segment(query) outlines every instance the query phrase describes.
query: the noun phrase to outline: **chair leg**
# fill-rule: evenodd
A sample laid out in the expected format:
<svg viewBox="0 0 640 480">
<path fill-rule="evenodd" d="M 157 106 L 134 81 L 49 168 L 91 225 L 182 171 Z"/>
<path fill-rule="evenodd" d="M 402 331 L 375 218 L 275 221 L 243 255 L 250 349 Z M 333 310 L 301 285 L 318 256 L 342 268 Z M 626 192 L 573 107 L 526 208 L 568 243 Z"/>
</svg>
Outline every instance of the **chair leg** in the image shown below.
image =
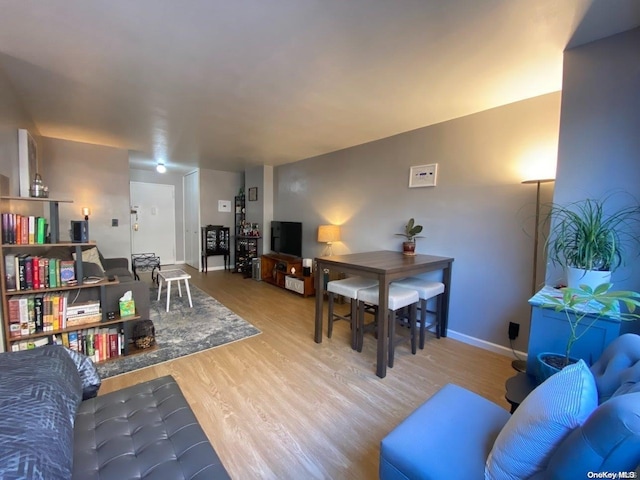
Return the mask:
<svg viewBox="0 0 640 480">
<path fill-rule="evenodd" d="M 356 348 L 358 352 L 362 352 L 363 345 L 364 329 L 364 302 L 360 301 L 358 303 L 358 309 L 356 319 Z"/>
<path fill-rule="evenodd" d="M 419 348 L 424 350 L 425 338 L 426 325 L 427 307 L 427 299 L 420 299 L 420 331 Z"/>
<path fill-rule="evenodd" d="M 394 365 L 395 343 L 395 334 L 396 312 L 394 311 L 389 311 L 388 316 L 389 327 L 388 342 L 388 367 L 392 369 Z"/>
<path fill-rule="evenodd" d="M 358 319 L 358 312 L 357 305 L 358 303 L 356 299 L 350 299 L 350 309 L 351 341 L 351 345 L 352 349 L 357 349 L 357 341 Z"/>
<path fill-rule="evenodd" d="M 328 298 L 328 328 L 327 333 L 328 339 L 332 337 L 334 318 L 334 296 L 332 292 L 327 292 Z"/>
<path fill-rule="evenodd" d="M 436 315 L 436 320 L 435 324 L 436 336 L 438 339 L 441 337 L 440 332 L 440 328 L 442 316 L 444 299 L 444 295 L 440 294 L 437 299 L 436 306 L 437 310 Z"/>
<path fill-rule="evenodd" d="M 417 321 L 417 303 L 413 303 L 410 307 L 410 324 L 411 344 L 411 348 L 412 354 L 416 355 L 417 347 L 417 329 L 416 325 Z"/>
</svg>

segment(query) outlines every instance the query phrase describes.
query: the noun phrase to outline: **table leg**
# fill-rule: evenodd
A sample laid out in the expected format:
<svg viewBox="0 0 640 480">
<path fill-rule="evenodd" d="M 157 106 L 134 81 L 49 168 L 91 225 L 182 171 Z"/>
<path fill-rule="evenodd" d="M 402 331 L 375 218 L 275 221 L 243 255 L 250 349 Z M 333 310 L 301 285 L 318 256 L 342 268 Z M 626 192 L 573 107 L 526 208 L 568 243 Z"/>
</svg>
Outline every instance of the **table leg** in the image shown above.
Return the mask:
<svg viewBox="0 0 640 480">
<path fill-rule="evenodd" d="M 137 274 L 135 262 L 134 264 L 133 262 L 132 267 L 132 271 L 135 280 L 139 281 L 140 279 L 139 275 Z"/>
<path fill-rule="evenodd" d="M 379 277 L 379 297 L 378 301 L 379 307 L 377 314 L 377 343 L 377 363 L 376 374 L 381 378 L 385 378 L 388 360 L 388 333 L 389 335 L 388 311 L 389 281 L 384 274 Z"/>
<path fill-rule="evenodd" d="M 184 279 L 185 284 L 185 288 L 187 293 L 188 298 L 190 307 L 192 308 L 193 307 L 192 302 L 190 291 L 190 289 L 188 279 Z"/>
<path fill-rule="evenodd" d="M 166 282 L 167 288 L 166 286 L 167 294 L 166 311 L 169 312 L 170 305 L 171 285 L 172 281 L 171 280 L 167 280 Z"/>
<path fill-rule="evenodd" d="M 180 282 L 179 280 L 176 282 L 177 284 L 179 295 L 179 297 L 182 297 L 182 295 Z"/>
<path fill-rule="evenodd" d="M 160 278 L 159 283 L 158 290 L 157 301 L 159 301 L 161 297 L 162 284 L 163 284 L 162 280 Z"/>
<path fill-rule="evenodd" d="M 323 314 L 324 292 L 324 273 L 322 267 L 318 264 L 315 274 L 316 305 L 315 306 L 315 322 L 314 341 L 317 343 L 322 343 Z"/>
</svg>

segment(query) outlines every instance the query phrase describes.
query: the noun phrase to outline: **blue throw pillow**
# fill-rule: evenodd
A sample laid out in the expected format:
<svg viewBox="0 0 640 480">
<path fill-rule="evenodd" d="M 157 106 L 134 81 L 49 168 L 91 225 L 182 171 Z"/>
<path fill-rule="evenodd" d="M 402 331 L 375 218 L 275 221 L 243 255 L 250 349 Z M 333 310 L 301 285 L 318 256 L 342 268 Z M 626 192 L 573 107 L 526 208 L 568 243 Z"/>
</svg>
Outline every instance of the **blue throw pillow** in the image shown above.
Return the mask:
<svg viewBox="0 0 640 480">
<path fill-rule="evenodd" d="M 485 478 L 489 480 L 517 480 L 530 477 L 545 468 L 555 448 L 577 427 L 581 426 L 598 405 L 597 391 L 594 378 L 584 361 L 580 359 L 578 363 L 568 366 L 550 377 L 533 391 L 519 407 L 509 420 L 498 436 L 488 457 L 485 468 Z"/>
</svg>

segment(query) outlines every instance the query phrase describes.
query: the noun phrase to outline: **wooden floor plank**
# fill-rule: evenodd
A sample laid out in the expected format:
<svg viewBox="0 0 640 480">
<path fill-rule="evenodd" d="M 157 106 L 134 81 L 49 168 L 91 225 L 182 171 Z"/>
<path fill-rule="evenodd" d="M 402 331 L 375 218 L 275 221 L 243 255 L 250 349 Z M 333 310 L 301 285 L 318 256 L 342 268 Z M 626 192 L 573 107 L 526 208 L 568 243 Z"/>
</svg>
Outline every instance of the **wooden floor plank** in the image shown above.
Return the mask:
<svg viewBox="0 0 640 480">
<path fill-rule="evenodd" d="M 428 336 L 425 349 L 412 356 L 408 344 L 397 347 L 395 365 L 382 380 L 375 375 L 375 339 L 367 336 L 362 353 L 351 351 L 349 325 L 345 322 L 336 322 L 332 339 L 326 339 L 326 321 L 323 344 L 313 342 L 315 300 L 228 272 L 218 271 L 203 274 L 187 266 L 178 266 L 192 275 L 191 282 L 261 330 L 262 334 L 248 339 L 105 380 L 101 389 L 102 394 L 167 374 L 174 375 L 211 442 L 233 479 L 377 479 L 379 441 L 402 420 L 446 383 L 457 383 L 509 409 L 504 396 L 504 383 L 514 372 L 509 358 L 450 339 Z"/>
</svg>

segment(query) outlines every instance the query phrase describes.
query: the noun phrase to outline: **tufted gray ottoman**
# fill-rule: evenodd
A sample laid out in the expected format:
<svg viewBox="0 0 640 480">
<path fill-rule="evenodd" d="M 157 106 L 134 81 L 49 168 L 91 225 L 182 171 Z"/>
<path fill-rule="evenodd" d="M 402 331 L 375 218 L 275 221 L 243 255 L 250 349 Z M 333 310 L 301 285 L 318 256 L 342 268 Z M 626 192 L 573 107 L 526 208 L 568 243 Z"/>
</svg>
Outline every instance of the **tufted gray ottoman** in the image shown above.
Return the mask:
<svg viewBox="0 0 640 480">
<path fill-rule="evenodd" d="M 76 416 L 74 430 L 73 480 L 121 480 L 127 478 L 151 480 L 210 480 L 230 478 L 202 429 L 173 377 L 166 376 L 81 402 Z"/>
</svg>

